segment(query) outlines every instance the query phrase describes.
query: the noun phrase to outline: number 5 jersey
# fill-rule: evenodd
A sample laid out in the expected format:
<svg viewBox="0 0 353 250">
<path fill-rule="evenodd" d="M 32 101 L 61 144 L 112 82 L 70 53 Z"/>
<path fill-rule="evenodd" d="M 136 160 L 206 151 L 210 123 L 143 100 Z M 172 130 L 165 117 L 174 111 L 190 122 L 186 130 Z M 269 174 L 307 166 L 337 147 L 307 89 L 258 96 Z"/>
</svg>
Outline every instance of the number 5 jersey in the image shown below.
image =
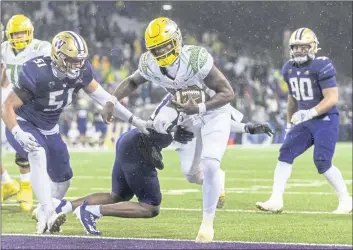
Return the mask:
<svg viewBox="0 0 353 250">
<path fill-rule="evenodd" d="M 310 60 L 304 64 L 299 66 L 292 60 L 290 60 L 283 66 L 282 70 L 282 74 L 284 78 L 288 85 L 289 93 L 292 96 L 297 100 L 298 104 L 298 110 L 305 110 L 310 109 L 314 107 L 324 98 L 323 94 L 323 90 L 327 88 L 337 87 L 336 80 L 336 71 L 330 59 L 326 57 L 318 57 Z M 323 115 L 332 114 L 338 114 L 338 110 L 335 105 L 328 113 Z"/>
</svg>

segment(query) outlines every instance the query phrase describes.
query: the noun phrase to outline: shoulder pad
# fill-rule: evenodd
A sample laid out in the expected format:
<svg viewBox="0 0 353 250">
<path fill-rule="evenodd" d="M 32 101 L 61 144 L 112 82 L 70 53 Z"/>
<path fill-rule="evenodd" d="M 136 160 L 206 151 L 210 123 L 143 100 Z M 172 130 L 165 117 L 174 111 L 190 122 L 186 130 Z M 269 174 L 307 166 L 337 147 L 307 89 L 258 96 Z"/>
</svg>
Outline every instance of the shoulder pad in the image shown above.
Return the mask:
<svg viewBox="0 0 353 250">
<path fill-rule="evenodd" d="M 195 74 L 196 73 L 206 64 L 208 56 L 208 53 L 206 49 L 202 47 L 198 46 L 189 46 L 188 50 L 190 54 L 189 59 L 189 67 L 190 65 Z"/>
<path fill-rule="evenodd" d="M 139 61 L 139 70 L 143 73 L 147 75 L 148 64 L 148 60 L 149 54 L 150 53 L 146 52 L 142 54 Z"/>
<path fill-rule="evenodd" d="M 336 71 L 334 66 L 333 65 L 332 60 L 327 57 L 318 57 L 314 59 L 312 66 L 312 70 L 318 74 L 319 80 L 322 80 L 336 75 Z"/>
</svg>

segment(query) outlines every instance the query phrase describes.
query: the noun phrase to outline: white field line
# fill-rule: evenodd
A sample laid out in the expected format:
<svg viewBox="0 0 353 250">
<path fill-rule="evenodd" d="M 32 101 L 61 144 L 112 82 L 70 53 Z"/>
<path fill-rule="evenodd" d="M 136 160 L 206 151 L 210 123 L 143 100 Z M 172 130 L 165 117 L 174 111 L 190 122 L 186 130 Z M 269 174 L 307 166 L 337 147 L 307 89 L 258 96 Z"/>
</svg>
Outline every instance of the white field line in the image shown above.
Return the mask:
<svg viewBox="0 0 353 250">
<path fill-rule="evenodd" d="M 220 212 L 241 213 L 260 213 L 258 214 L 266 213 L 258 210 L 254 210 L 234 209 L 218 209 L 216 213 Z M 320 214 L 318 215 L 327 214 L 332 214 L 331 212 L 317 211 L 302 211 L 286 210 L 281 213 L 283 214 Z M 200 208 L 183 208 L 165 207 L 161 207 L 161 210 L 168 211 L 175 211 L 196 212 L 200 212 L 203 210 Z M 3 202 L 2 207 L 15 207 L 19 205 L 15 203 L 4 203 Z M 67 199 L 71 200 L 76 199 L 81 197 L 64 197 Z M 35 208 L 38 203 L 36 200 L 34 203 Z M 349 215 L 352 216 L 352 213 L 348 214 Z"/>
<path fill-rule="evenodd" d="M 41 237 L 64 238 L 74 238 L 95 239 L 118 240 L 125 240 L 148 241 L 155 241 L 178 242 L 194 242 L 194 240 L 180 239 L 176 239 L 154 238 L 130 238 L 126 237 L 120 238 L 115 237 L 97 236 L 87 236 L 81 235 L 77 236 L 71 235 L 55 235 L 25 234 L 3 233 L 2 236 L 22 236 Z M 318 246 L 322 246 L 329 247 L 327 246 L 337 247 L 344 246 L 350 247 L 353 245 L 343 244 L 324 244 L 302 243 L 297 243 L 275 242 L 259 242 L 237 241 L 219 241 L 215 240 L 217 241 L 213 241 L 213 243 L 231 243 L 254 244 L 276 244 L 287 245 Z"/>
</svg>

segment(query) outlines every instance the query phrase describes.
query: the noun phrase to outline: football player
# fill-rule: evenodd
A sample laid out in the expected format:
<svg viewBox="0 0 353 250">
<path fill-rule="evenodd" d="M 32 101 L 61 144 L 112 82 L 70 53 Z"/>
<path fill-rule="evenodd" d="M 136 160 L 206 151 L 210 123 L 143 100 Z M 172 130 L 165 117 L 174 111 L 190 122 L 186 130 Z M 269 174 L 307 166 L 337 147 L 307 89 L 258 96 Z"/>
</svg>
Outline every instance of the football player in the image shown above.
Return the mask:
<svg viewBox="0 0 353 250">
<path fill-rule="evenodd" d="M 116 146 L 116 151 L 115 160 L 112 173 L 112 189 L 111 193 L 94 193 L 70 202 L 63 200 L 59 202 L 55 200 L 56 210 L 65 213 L 73 211 L 83 226 L 86 232 L 92 234 L 102 234 L 96 228 L 96 220 L 103 216 L 109 216 L 129 218 L 151 218 L 158 215 L 162 198 L 159 183 L 157 169 L 162 170 L 164 167 L 162 160 L 161 150 L 171 144 L 173 138 L 171 134 L 160 134 L 151 129 L 148 136 L 141 133 L 137 129 L 133 129 L 120 136 Z M 174 136 L 174 140 L 184 144 L 188 143 L 193 137 L 192 133 L 178 126 Z M 139 202 L 134 202 L 130 201 L 135 194 Z"/>
<path fill-rule="evenodd" d="M 145 39 L 147 51 L 140 58 L 138 69 L 119 84 L 114 93 L 118 100 L 128 96 L 142 84 L 148 81 L 154 82 L 174 95 L 177 90 L 195 86 L 206 90 L 211 98 L 204 103 L 189 102 L 180 106 L 180 111 L 188 115 L 194 115 L 195 118 L 188 130 L 194 133 L 195 137 L 190 143 L 181 146 L 178 150 L 180 157 L 182 170 L 188 182 L 203 184 L 203 219 L 196 238 L 197 242 L 207 243 L 212 241 L 214 236 L 213 224 L 218 200 L 220 196 L 222 172 L 220 168 L 220 163 L 227 146 L 230 130 L 231 113 L 229 104 L 234 98 L 234 92 L 228 81 L 214 64 L 212 57 L 204 47 L 184 45 L 180 30 L 176 23 L 168 18 L 160 17 L 150 22 L 145 32 Z M 113 112 L 113 104 L 108 102 L 103 110 L 104 120 L 110 123 Z"/>
<path fill-rule="evenodd" d="M 281 147 L 277 164 L 274 173 L 274 182 L 271 196 L 267 202 L 257 202 L 256 205 L 260 210 L 275 212 L 281 212 L 283 208 L 283 195 L 286 183 L 291 174 L 293 161 L 310 147 L 314 145 L 313 159 L 319 174 L 323 174 L 330 184 L 336 191 L 339 198 L 339 204 L 337 208 L 333 213 L 348 213 L 352 211 L 352 198 L 349 194 L 343 178 L 339 169 L 333 165 L 332 160 L 339 134 L 339 113 L 336 106 L 338 102 L 338 92 L 336 80 L 336 71 L 331 60 L 326 57 L 316 57 L 319 42 L 313 31 L 307 28 L 300 28 L 291 35 L 289 43 L 290 47 L 290 52 L 292 59 L 285 64 L 282 69 L 283 76 L 288 85 L 289 90 L 287 112 L 287 119 L 289 131 Z"/>
<path fill-rule="evenodd" d="M 38 212 L 37 233 L 44 233 L 47 229 L 51 232 L 56 232 L 60 230 L 60 225 L 65 221 L 65 215 L 55 212 L 51 201 L 52 197 L 62 199 L 69 187 L 72 174 L 67 147 L 59 133 L 58 119 L 64 107 L 70 104 L 75 93 L 82 89 L 94 100 L 103 106 L 109 100 L 114 103 L 114 111 L 116 116 L 131 123 L 145 133 L 149 133 L 146 129 L 147 122 L 135 117 L 112 96 L 101 87 L 95 79 L 91 65 L 88 59 L 88 50 L 85 40 L 79 35 L 70 31 L 65 31 L 57 34 L 53 39 L 50 57 L 41 56 L 30 60 L 23 64 L 18 80 L 13 89 L 2 105 L 2 117 L 7 127 L 6 132 L 7 138 L 12 147 L 24 158 L 28 157 L 31 167 L 31 179 L 34 192 L 41 205 Z"/>
<path fill-rule="evenodd" d="M 31 59 L 42 55 L 49 56 L 50 54 L 51 46 L 49 42 L 35 39 L 33 37 L 34 28 L 29 18 L 23 15 L 14 15 L 9 20 L 6 27 L 6 34 L 7 40 L 1 44 L 1 58 L 6 70 L 6 74 L 2 80 L 8 79 L 10 83 L 7 89 L 11 89 L 15 85 L 18 80 L 18 74 L 23 63 Z M 16 153 L 15 163 L 19 166 L 20 174 L 20 190 L 17 195 L 17 200 L 20 204 L 20 209 L 23 211 L 31 211 L 33 204 L 33 194 L 30 179 L 30 166 L 28 160 Z M 5 196 L 7 195 L 5 191 Z"/>
</svg>

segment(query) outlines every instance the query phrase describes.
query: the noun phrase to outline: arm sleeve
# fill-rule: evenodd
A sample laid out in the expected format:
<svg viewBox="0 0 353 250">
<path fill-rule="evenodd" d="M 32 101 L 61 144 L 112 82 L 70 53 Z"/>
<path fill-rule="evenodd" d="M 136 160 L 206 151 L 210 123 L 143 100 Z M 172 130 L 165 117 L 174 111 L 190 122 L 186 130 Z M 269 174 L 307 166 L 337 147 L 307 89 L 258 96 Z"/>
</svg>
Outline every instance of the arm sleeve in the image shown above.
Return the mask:
<svg viewBox="0 0 353 250">
<path fill-rule="evenodd" d="M 27 103 L 31 101 L 34 97 L 36 89 L 36 80 L 33 74 L 30 73 L 29 65 L 28 64 L 24 64 L 20 73 L 19 74 L 18 82 L 14 85 L 13 89 L 17 96 L 25 103 Z"/>
<path fill-rule="evenodd" d="M 142 77 L 149 81 L 153 81 L 153 73 L 151 69 L 149 63 L 150 65 L 149 60 L 150 60 L 148 52 L 142 54 L 139 60 L 138 70 Z"/>
<path fill-rule="evenodd" d="M 210 53 L 208 53 L 208 52 L 205 48 L 201 47 L 197 57 L 197 66 L 198 70 L 197 73 L 197 77 L 201 80 L 202 80 L 207 77 L 207 76 L 212 68 L 214 63 L 214 60 Z M 193 60 L 192 58 L 189 60 Z"/>
</svg>

